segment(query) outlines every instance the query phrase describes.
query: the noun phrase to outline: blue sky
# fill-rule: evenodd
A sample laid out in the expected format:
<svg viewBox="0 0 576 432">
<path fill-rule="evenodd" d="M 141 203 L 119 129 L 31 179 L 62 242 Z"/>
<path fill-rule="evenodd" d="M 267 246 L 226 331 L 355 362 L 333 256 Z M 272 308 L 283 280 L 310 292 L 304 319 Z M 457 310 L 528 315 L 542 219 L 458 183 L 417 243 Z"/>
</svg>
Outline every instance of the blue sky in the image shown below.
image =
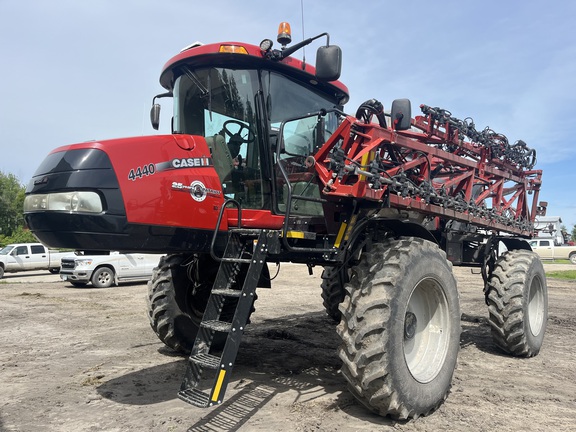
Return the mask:
<svg viewBox="0 0 576 432">
<path fill-rule="evenodd" d="M 352 115 L 360 103 L 373 97 L 389 108 L 392 99 L 410 97 L 414 109 L 423 103 L 448 109 L 458 118 L 472 117 L 479 129 L 487 126 L 506 135 L 511 142 L 521 139 L 538 152 L 538 168 L 544 171 L 541 199 L 549 202 L 548 215 L 559 216 L 570 229 L 576 222 L 576 147 L 573 137 L 576 122 L 571 118 L 576 104 L 576 2 L 560 1 L 368 1 L 363 2 L 304 0 L 304 30 L 302 25 L 301 0 L 265 1 L 117 0 L 68 1 L 60 0 L 0 0 L 0 54 L 1 58 L 0 81 L 0 171 L 15 174 L 25 184 L 43 159 L 54 147 L 82 141 L 156 133 L 149 124 L 149 110 L 153 96 L 163 91 L 157 80 L 166 61 L 191 42 L 243 41 L 256 44 L 266 37 L 274 40 L 279 21 L 291 22 L 294 42 L 326 31 L 343 51 L 342 81 L 350 88 L 351 99 L 345 110 Z M 170 105 L 164 105 L 161 132 L 168 132 Z M 317 44 L 305 50 L 307 62 L 313 62 Z"/>
</svg>

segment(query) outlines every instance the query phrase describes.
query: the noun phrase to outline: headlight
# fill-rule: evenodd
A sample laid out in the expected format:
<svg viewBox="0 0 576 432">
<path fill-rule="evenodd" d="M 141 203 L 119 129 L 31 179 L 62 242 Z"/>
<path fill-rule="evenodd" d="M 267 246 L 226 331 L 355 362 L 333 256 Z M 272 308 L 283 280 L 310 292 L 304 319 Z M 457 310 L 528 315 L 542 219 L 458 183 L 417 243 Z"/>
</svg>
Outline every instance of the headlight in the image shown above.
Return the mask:
<svg viewBox="0 0 576 432">
<path fill-rule="evenodd" d="M 103 209 L 102 201 L 100 197 L 96 192 L 81 191 L 75 192 L 67 192 L 31 195 L 26 196 L 24 202 L 24 212 L 47 211 L 60 211 L 84 213 L 100 213 Z"/>
<path fill-rule="evenodd" d="M 91 259 L 75 259 L 75 268 L 80 267 L 88 266 L 91 265 L 93 260 Z"/>
</svg>

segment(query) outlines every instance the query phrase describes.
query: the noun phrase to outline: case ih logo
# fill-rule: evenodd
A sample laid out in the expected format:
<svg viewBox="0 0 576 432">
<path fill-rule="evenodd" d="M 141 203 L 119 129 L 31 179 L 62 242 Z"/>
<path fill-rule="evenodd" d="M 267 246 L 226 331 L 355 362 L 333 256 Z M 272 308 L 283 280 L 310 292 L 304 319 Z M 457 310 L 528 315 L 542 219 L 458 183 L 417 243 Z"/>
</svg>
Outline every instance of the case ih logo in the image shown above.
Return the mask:
<svg viewBox="0 0 576 432">
<path fill-rule="evenodd" d="M 158 163 L 156 165 L 156 171 L 162 171 L 176 169 L 189 168 L 208 167 L 213 166 L 212 159 L 208 157 L 204 157 L 186 158 L 179 158 L 164 162 Z"/>
<path fill-rule="evenodd" d="M 204 201 L 207 195 L 221 196 L 221 191 L 208 188 L 200 181 L 193 181 L 189 186 L 178 182 L 172 182 L 172 189 L 177 190 L 189 190 L 190 194 L 195 201 L 200 202 Z"/>
</svg>

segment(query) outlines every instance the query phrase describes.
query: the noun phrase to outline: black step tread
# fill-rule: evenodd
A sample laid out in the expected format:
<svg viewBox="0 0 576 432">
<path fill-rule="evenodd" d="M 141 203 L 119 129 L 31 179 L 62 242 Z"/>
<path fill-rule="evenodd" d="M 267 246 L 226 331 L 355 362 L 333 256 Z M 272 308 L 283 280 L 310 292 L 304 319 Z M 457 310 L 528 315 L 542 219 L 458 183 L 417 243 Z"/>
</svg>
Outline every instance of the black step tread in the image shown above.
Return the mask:
<svg viewBox="0 0 576 432">
<path fill-rule="evenodd" d="M 221 361 L 220 357 L 215 356 L 207 353 L 200 353 L 189 356 L 189 360 L 202 366 L 213 369 L 217 369 L 220 367 Z"/>
<path fill-rule="evenodd" d="M 228 322 L 215 320 L 209 320 L 207 321 L 202 321 L 200 324 L 202 327 L 211 329 L 216 331 L 223 332 L 230 332 L 232 324 Z"/>
<path fill-rule="evenodd" d="M 186 389 L 178 392 L 178 398 L 192 405 L 203 408 L 210 406 L 210 395 L 197 389 Z"/>
</svg>

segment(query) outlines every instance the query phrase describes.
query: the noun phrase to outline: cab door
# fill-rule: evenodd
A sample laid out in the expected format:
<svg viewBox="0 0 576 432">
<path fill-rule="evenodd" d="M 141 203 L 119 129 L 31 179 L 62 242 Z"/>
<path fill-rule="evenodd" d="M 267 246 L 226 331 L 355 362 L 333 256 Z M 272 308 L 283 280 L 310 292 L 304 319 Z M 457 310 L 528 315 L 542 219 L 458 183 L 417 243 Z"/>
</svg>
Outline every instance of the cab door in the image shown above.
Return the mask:
<svg viewBox="0 0 576 432">
<path fill-rule="evenodd" d="M 49 253 L 43 245 L 30 245 L 30 254 L 29 269 L 48 269 L 49 257 L 48 253 Z"/>
<path fill-rule="evenodd" d="M 28 270 L 31 268 L 31 259 L 29 251 L 27 245 L 22 245 L 16 247 L 11 253 L 12 259 L 13 257 L 13 262 L 12 266 L 15 270 L 19 271 Z"/>
<path fill-rule="evenodd" d="M 548 259 L 553 259 L 554 255 L 553 245 L 551 240 L 540 240 L 538 246 L 537 245 L 538 252 L 541 258 Z"/>
</svg>

